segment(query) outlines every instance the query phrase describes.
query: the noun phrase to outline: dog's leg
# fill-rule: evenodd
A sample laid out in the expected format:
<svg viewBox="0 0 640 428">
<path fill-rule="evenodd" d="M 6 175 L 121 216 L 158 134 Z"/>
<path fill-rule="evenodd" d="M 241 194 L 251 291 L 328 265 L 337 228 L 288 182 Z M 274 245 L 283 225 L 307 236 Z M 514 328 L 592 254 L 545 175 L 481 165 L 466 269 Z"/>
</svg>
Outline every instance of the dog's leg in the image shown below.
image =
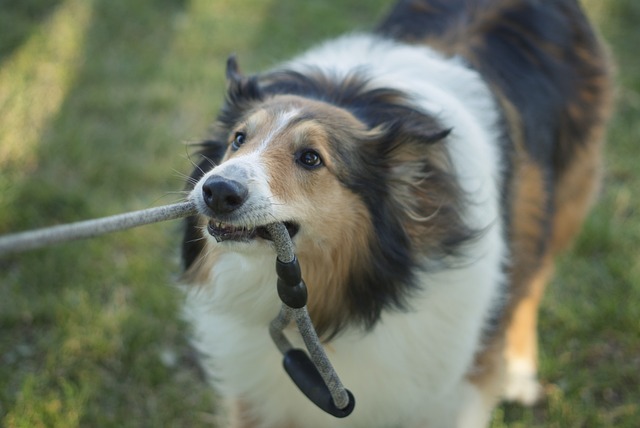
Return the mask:
<svg viewBox="0 0 640 428">
<path fill-rule="evenodd" d="M 585 219 L 600 190 L 602 174 L 602 144 L 599 140 L 604 133 L 604 127 L 600 126 L 592 132 L 597 140 L 576 151 L 572 163 L 568 165 L 566 170 L 561 177 L 557 186 L 555 200 L 556 212 L 554 217 L 552 246 L 551 251 L 554 256 L 568 248 L 581 229 Z"/>
<path fill-rule="evenodd" d="M 492 341 L 484 345 L 483 351 L 477 355 L 473 370 L 467 377 L 468 383 L 465 388 L 461 401 L 463 401 L 457 424 L 459 428 L 476 427 L 487 427 L 492 411 L 501 399 L 505 376 L 504 351 L 504 337 L 496 336 Z"/>
<path fill-rule="evenodd" d="M 558 181 L 554 200 L 555 212 L 553 220 L 553 233 L 548 250 L 540 266 L 527 285 L 525 293 L 515 307 L 507 333 L 506 359 L 507 363 L 507 380 L 504 398 L 521 402 L 526 405 L 533 405 L 542 391 L 537 379 L 538 356 L 537 321 L 538 308 L 546 285 L 552 276 L 554 268 L 554 258 L 569 246 L 580 230 L 599 189 L 601 176 L 601 145 L 598 140 L 575 152 L 574 158 Z M 599 138 L 601 133 L 593 132 Z"/>
<path fill-rule="evenodd" d="M 540 397 L 542 389 L 537 379 L 538 340 L 537 335 L 537 321 L 538 309 L 545 287 L 553 272 L 553 261 L 549 258 L 544 261 L 542 266 L 535 275 L 531 281 L 528 292 L 519 302 L 514 310 L 511 323 L 507 331 L 507 346 L 505 354 L 507 366 L 507 375 L 504 395 L 507 400 L 517 401 L 525 405 L 533 405 Z"/>
<path fill-rule="evenodd" d="M 512 193 L 512 227 L 513 253 L 514 257 L 510 273 L 511 286 L 503 325 L 506 342 L 504 353 L 506 368 L 506 376 L 504 388 L 504 399 L 520 401 L 524 404 L 533 404 L 539 396 L 540 389 L 537 379 L 537 346 L 536 327 L 538 306 L 546 283 L 551 273 L 550 258 L 545 255 L 541 258 L 540 249 L 544 248 L 546 254 L 550 247 L 548 232 L 551 226 L 550 180 L 547 172 L 541 165 L 522 153 L 516 159 Z"/>
</svg>

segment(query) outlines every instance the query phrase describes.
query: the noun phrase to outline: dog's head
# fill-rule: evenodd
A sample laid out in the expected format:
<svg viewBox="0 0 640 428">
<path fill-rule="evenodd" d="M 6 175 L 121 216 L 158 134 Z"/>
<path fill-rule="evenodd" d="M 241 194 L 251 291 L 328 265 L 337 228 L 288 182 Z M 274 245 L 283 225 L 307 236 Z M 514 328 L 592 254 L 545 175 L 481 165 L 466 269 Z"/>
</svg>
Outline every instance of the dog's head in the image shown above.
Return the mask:
<svg viewBox="0 0 640 428">
<path fill-rule="evenodd" d="M 293 239 L 302 247 L 322 242 L 337 229 L 343 233 L 361 235 L 370 222 L 364 202 L 340 183 L 356 150 L 355 143 L 369 137 L 367 130 L 347 111 L 320 102 L 289 95 L 279 95 L 255 104 L 225 132 L 226 138 L 224 142 L 227 147 L 219 164 L 206 173 L 194 186 L 191 197 L 195 201 L 200 213 L 209 219 L 207 230 L 216 240 L 237 251 L 258 250 L 271 239 L 263 225 L 275 222 L 285 222 Z"/>
<path fill-rule="evenodd" d="M 310 292 L 309 308 L 318 329 L 335 331 L 348 320 L 355 319 L 369 326 L 377 320 L 383 307 L 401 306 L 417 265 L 426 257 L 439 257 L 450 253 L 470 235 L 458 214 L 461 196 L 455 180 L 449 175 L 450 165 L 443 143 L 449 131 L 442 128 L 434 118 L 412 107 L 409 97 L 395 90 L 374 87 L 365 79 L 353 75 L 340 79 L 317 70 L 307 75 L 295 72 L 279 72 L 248 78 L 242 77 L 233 58 L 228 63 L 228 98 L 202 154 L 203 160 L 194 172 L 190 197 L 195 203 L 201 216 L 189 219 L 185 239 L 185 261 L 189 270 L 199 269 L 198 256 L 206 253 L 204 245 L 223 251 L 258 252 L 272 251 L 270 237 L 264 225 L 284 221 L 293 240 Z M 202 233 L 209 238 L 206 244 L 195 238 Z"/>
</svg>

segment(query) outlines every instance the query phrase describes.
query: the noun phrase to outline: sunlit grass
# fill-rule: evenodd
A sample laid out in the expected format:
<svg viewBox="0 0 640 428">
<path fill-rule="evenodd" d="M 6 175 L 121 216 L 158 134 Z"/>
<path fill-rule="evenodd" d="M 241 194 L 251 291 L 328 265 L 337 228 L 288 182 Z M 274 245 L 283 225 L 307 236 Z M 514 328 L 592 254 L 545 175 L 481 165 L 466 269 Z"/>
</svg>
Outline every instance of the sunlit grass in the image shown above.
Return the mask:
<svg viewBox="0 0 640 428">
<path fill-rule="evenodd" d="M 75 78 L 81 57 L 86 30 L 91 21 L 91 1 L 83 0 L 68 0 L 57 7 L 53 14 L 9 59 L 5 60 L 0 69 L 0 170 L 16 165 L 31 170 L 36 167 L 34 153 L 45 129 L 49 122 L 58 112 Z"/>
</svg>

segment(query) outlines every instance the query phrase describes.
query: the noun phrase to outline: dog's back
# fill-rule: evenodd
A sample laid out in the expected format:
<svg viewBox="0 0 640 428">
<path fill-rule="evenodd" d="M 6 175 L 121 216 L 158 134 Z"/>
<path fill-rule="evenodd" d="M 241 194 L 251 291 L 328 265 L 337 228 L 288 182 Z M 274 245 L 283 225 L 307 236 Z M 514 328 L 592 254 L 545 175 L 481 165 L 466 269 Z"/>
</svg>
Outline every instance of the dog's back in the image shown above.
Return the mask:
<svg viewBox="0 0 640 428">
<path fill-rule="evenodd" d="M 376 30 L 383 35 L 410 43 L 426 44 L 448 55 L 462 57 L 481 74 L 493 91 L 501 108 L 506 132 L 504 140 L 505 162 L 512 180 L 506 180 L 504 212 L 513 256 L 510 268 L 510 300 L 502 320 L 502 328 L 508 328 L 506 357 L 508 365 L 507 397 L 530 404 L 537 398 L 539 388 L 535 380 L 537 365 L 536 311 L 545 285 L 551 275 L 554 255 L 567 247 L 579 230 L 599 188 L 601 169 L 601 150 L 606 124 L 611 108 L 611 72 L 606 52 L 576 0 L 400 0 Z"/>
<path fill-rule="evenodd" d="M 609 80 L 609 69 L 601 46 L 577 2 L 573 0 L 401 0 L 377 29 L 381 34 L 410 43 L 424 43 L 449 55 L 460 55 L 477 69 L 492 88 L 504 110 L 510 124 L 510 137 L 518 147 L 523 147 L 536 162 L 554 167 L 550 179 L 557 179 L 571 162 L 572 155 L 577 146 L 585 146 L 601 126 L 608 110 Z"/>
</svg>

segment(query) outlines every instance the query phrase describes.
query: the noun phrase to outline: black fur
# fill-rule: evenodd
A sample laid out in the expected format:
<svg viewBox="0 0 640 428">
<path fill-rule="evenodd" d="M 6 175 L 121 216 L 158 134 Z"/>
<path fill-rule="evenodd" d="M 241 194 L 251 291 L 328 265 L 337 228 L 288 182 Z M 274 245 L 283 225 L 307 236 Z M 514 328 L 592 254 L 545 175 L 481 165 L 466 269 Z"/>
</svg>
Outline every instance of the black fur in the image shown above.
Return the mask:
<svg viewBox="0 0 640 428">
<path fill-rule="evenodd" d="M 414 42 L 435 39 L 448 44 L 444 49 L 446 53 L 462 55 L 479 70 L 488 82 L 511 103 L 520 114 L 527 151 L 542 165 L 553 165 L 555 169 L 548 171 L 553 181 L 564 169 L 576 145 L 588 140 L 585 134 L 590 128 L 589 124 L 597 121 L 600 111 L 591 107 L 597 100 L 591 95 L 600 93 L 601 80 L 609 73 L 600 59 L 602 55 L 600 45 L 576 0 L 400 0 L 377 29 L 378 33 L 400 40 Z M 456 46 L 465 46 L 464 51 Z"/>
<path fill-rule="evenodd" d="M 218 140 L 206 140 L 199 144 L 201 150 L 197 155 L 200 159 L 189 178 L 187 186 L 187 190 L 191 190 L 196 182 L 208 171 L 212 169 L 214 165 L 218 164 L 222 158 L 226 149 L 226 143 Z M 183 269 L 187 269 L 198 259 L 204 248 L 204 244 L 202 232 L 198 227 L 198 220 L 196 216 L 191 216 L 186 218 L 182 246 L 182 255 Z"/>
</svg>

